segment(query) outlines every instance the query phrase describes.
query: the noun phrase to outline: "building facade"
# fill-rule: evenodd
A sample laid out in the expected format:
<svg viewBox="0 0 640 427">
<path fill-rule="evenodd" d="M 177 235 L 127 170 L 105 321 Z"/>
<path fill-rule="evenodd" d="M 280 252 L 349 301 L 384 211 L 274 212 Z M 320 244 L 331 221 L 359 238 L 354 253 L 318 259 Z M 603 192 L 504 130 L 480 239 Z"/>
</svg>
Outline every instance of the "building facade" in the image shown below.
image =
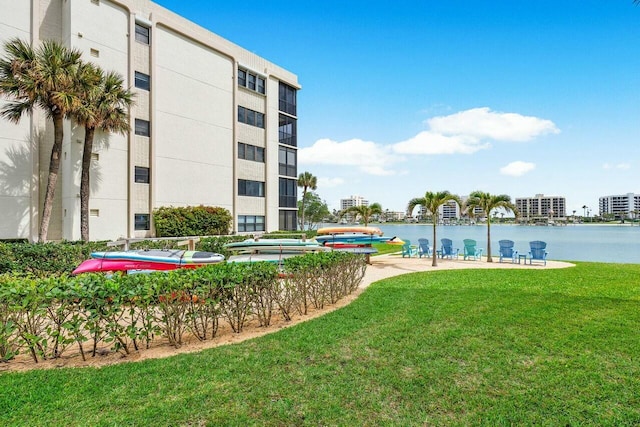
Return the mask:
<svg viewBox="0 0 640 427">
<path fill-rule="evenodd" d="M 566 201 L 565 197 L 559 196 L 546 196 L 543 194 L 536 194 L 535 197 L 516 198 L 515 203 L 521 219 L 525 220 L 537 218 L 547 218 L 551 219 L 556 218 L 566 218 Z"/>
<path fill-rule="evenodd" d="M 599 212 L 600 216 L 609 215 L 614 215 L 619 218 L 637 218 L 640 213 L 640 194 L 628 193 L 629 194 L 605 196 L 599 198 Z"/>
<path fill-rule="evenodd" d="M 342 199 L 340 201 L 340 209 L 343 210 L 353 207 L 362 206 L 367 206 L 369 205 L 369 201 L 364 199 L 362 196 L 356 196 L 352 195 L 348 198 Z"/>
<path fill-rule="evenodd" d="M 0 0 L 0 43 L 17 37 L 36 46 L 43 40 L 53 39 L 82 52 L 83 60 L 120 73 L 136 95 L 130 114 L 131 130 L 127 136 L 97 134 L 92 163 L 90 210 L 90 236 L 91 240 L 152 236 L 153 230 L 152 211 L 158 207 L 208 205 L 226 208 L 233 214 L 235 232 L 295 230 L 297 222 L 297 92 L 300 86 L 294 74 L 148 0 Z M 52 126 L 41 110 L 25 117 L 16 125 L 0 119 L 0 239 L 24 238 L 34 240 L 37 235 L 53 139 Z M 63 154 L 48 238 L 74 240 L 80 237 L 79 175 L 84 130 L 67 120 L 64 129 Z"/>
</svg>

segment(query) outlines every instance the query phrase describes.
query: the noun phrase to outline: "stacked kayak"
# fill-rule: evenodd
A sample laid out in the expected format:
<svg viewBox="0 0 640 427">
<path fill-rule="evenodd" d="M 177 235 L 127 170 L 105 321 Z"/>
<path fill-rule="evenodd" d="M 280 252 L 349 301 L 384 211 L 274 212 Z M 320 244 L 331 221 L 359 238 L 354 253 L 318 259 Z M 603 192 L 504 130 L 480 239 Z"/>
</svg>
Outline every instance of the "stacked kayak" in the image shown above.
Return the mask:
<svg viewBox="0 0 640 427">
<path fill-rule="evenodd" d="M 169 250 L 155 249 L 151 250 L 139 250 L 104 252 L 91 252 L 91 258 L 80 264 L 72 273 L 76 274 L 94 272 L 104 272 L 125 271 L 129 272 L 150 271 L 163 271 L 181 268 L 195 268 L 224 261 L 225 257 L 221 254 L 201 251 Z"/>
<path fill-rule="evenodd" d="M 251 239 L 225 244 L 225 248 L 235 254 L 228 258 L 228 262 L 236 262 L 241 263 L 262 261 L 281 264 L 287 258 L 305 254 L 326 251 L 331 249 L 321 245 L 317 241 L 296 239 L 263 239 L 259 240 Z"/>
<path fill-rule="evenodd" d="M 379 252 L 371 246 L 374 243 L 386 243 L 396 238 L 394 237 L 384 237 L 378 227 L 328 227 L 319 229 L 315 240 L 324 246 L 332 248 L 333 250 L 363 254 L 373 254 Z"/>
<path fill-rule="evenodd" d="M 383 232 L 377 227 L 366 226 L 343 226 L 341 227 L 326 227 L 318 229 L 316 234 L 320 235 L 343 234 L 350 233 L 358 233 L 365 234 L 382 236 Z"/>
</svg>

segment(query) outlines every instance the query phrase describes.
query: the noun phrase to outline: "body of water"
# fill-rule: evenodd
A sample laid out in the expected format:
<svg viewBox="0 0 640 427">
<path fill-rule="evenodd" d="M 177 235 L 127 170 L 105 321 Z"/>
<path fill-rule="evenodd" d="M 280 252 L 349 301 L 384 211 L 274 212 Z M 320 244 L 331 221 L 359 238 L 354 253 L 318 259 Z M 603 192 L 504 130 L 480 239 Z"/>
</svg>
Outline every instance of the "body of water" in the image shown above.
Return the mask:
<svg viewBox="0 0 640 427">
<path fill-rule="evenodd" d="M 513 240 L 519 253 L 529 253 L 529 241 L 540 240 L 547 243 L 548 259 L 555 260 L 624 263 L 640 263 L 640 226 L 592 225 L 544 226 L 528 226 L 491 224 L 491 255 L 498 258 L 499 240 L 505 239 Z M 441 246 L 440 238 L 448 238 L 453 240 L 455 248 L 460 248 L 460 254 L 464 250 L 463 239 L 474 239 L 482 249 L 485 256 L 487 249 L 487 225 L 476 225 L 474 226 L 437 226 L 437 249 Z M 433 227 L 429 224 L 409 224 L 395 225 L 371 224 L 379 227 L 386 236 L 397 236 L 416 245 L 419 238 L 427 238 L 432 246 Z"/>
</svg>

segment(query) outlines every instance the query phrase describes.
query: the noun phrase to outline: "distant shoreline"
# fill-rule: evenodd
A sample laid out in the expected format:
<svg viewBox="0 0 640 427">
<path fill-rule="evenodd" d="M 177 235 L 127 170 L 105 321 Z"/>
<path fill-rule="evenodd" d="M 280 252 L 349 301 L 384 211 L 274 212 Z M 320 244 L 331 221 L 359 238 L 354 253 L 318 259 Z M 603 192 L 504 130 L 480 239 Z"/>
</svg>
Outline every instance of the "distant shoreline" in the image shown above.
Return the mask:
<svg viewBox="0 0 640 427">
<path fill-rule="evenodd" d="M 640 223 L 635 224 L 630 222 L 626 222 L 624 223 L 570 223 L 559 225 L 540 225 L 530 224 L 525 226 L 536 227 L 554 227 L 577 226 L 585 226 L 589 227 L 594 226 L 621 227 L 640 227 Z M 369 223 L 369 226 L 405 226 L 409 225 L 422 226 L 434 226 L 430 223 L 409 223 L 387 222 L 385 223 Z M 469 224 L 441 224 L 438 226 L 485 226 L 487 223 L 482 222 L 471 225 Z M 333 224 L 332 226 L 338 227 L 342 226 L 349 227 L 354 226 L 354 224 L 323 223 L 323 226 L 327 226 L 327 224 Z M 492 222 L 490 226 L 524 226 L 520 224 L 510 224 L 496 223 Z"/>
</svg>

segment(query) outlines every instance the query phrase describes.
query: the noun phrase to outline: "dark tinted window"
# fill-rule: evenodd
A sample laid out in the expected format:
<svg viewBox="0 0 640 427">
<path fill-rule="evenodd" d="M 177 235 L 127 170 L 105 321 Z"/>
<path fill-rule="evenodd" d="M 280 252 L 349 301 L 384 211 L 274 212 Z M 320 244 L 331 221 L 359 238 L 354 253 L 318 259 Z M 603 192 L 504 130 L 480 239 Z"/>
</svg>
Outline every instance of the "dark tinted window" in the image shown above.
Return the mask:
<svg viewBox="0 0 640 427">
<path fill-rule="evenodd" d="M 136 135 L 145 136 L 150 136 L 150 122 L 146 120 L 139 119 L 135 119 L 135 133 Z"/>
<path fill-rule="evenodd" d="M 150 44 L 150 29 L 147 27 L 143 26 L 139 24 L 135 24 L 135 40 L 142 43 L 146 44 Z"/>
<path fill-rule="evenodd" d="M 146 74 L 135 71 L 135 87 L 138 88 L 149 91 L 150 89 L 150 76 Z"/>
<path fill-rule="evenodd" d="M 150 182 L 149 179 L 149 168 L 136 166 L 135 169 L 135 173 L 134 182 L 137 183 L 144 183 L 148 184 Z"/>
</svg>

